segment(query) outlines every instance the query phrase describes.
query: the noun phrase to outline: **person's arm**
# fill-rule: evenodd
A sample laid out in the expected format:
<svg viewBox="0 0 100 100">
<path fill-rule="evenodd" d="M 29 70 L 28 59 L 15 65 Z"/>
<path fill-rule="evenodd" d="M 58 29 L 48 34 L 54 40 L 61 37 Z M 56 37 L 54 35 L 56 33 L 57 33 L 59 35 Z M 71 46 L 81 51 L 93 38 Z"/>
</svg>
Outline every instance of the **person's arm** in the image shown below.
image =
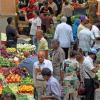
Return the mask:
<svg viewBox="0 0 100 100">
<path fill-rule="evenodd" d="M 18 32 L 16 32 L 16 38 L 19 38 L 20 36 Z"/>
<path fill-rule="evenodd" d="M 41 19 L 38 19 L 37 22 L 37 29 L 41 29 L 41 25 L 42 23 Z"/>
<path fill-rule="evenodd" d="M 100 67 L 100 64 L 96 64 L 94 65 L 90 63 L 87 63 L 88 69 L 92 71 L 94 73 L 96 73 Z"/>
<path fill-rule="evenodd" d="M 94 73 L 96 73 L 100 67 L 100 64 L 96 64 L 95 66 L 91 71 Z"/>
<path fill-rule="evenodd" d="M 48 50 L 45 50 L 45 59 L 48 59 Z"/>
<path fill-rule="evenodd" d="M 53 96 L 41 96 L 40 100 L 44 100 L 51 99 L 55 99 L 55 97 Z"/>
<path fill-rule="evenodd" d="M 14 38 L 19 38 L 20 36 L 17 30 L 15 29 L 16 28 L 12 29 L 12 32 L 14 36 Z"/>
<path fill-rule="evenodd" d="M 56 27 L 55 34 L 54 35 L 54 39 L 58 39 L 59 35 L 58 36 L 59 31 L 58 33 L 58 27 Z"/>
</svg>

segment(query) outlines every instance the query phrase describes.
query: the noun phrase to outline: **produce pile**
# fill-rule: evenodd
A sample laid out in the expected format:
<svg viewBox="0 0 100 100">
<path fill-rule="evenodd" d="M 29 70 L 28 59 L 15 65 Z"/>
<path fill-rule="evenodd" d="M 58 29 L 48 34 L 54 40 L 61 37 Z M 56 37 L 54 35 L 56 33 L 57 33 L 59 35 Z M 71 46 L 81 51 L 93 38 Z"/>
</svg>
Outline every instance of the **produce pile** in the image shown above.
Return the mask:
<svg viewBox="0 0 100 100">
<path fill-rule="evenodd" d="M 8 53 L 11 52 L 16 52 L 16 48 L 7 48 L 6 50 Z"/>
<path fill-rule="evenodd" d="M 76 3 L 72 3 L 73 8 L 76 9 L 81 7 L 81 3 L 80 5 L 77 1 Z"/>
<path fill-rule="evenodd" d="M 11 63 L 8 58 L 5 58 L 1 56 L 0 59 L 0 66 L 3 67 L 3 66 L 6 67 L 10 67 L 11 65 Z"/>
<path fill-rule="evenodd" d="M 32 51 L 36 49 L 35 45 L 27 44 L 17 44 L 17 50 L 20 51 Z"/>
<path fill-rule="evenodd" d="M 30 76 L 28 72 L 23 73 L 22 69 L 21 69 L 17 67 L 12 67 L 6 68 L 2 67 L 4 68 L 0 68 L 0 94 L 12 93 L 16 95 L 17 98 L 19 98 L 21 95 L 21 98 L 25 98 L 24 97 L 26 98 L 27 94 L 29 96 L 30 94 L 33 98 L 34 96 L 32 96 L 34 92 L 33 80 L 31 76 Z M 21 99 L 17 99 L 19 100 L 21 100 Z M 29 99 L 24 99 L 27 100 Z M 33 100 L 35 99 L 31 99 Z"/>
</svg>

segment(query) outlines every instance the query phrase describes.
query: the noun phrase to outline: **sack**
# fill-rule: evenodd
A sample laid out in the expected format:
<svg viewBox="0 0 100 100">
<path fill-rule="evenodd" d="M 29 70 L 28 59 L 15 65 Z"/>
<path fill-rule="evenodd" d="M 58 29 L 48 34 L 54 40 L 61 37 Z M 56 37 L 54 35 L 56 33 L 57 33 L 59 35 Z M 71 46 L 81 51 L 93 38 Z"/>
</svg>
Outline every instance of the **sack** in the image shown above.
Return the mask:
<svg viewBox="0 0 100 100">
<path fill-rule="evenodd" d="M 77 93 L 78 91 L 78 95 L 85 95 L 85 88 L 83 84 L 84 83 L 80 83 L 79 87 Z"/>
<path fill-rule="evenodd" d="M 92 79 L 94 83 L 94 87 L 95 89 L 99 88 L 99 85 L 100 83 L 96 74 L 95 78 L 92 78 L 89 74 L 89 73 L 85 71 L 90 78 L 91 79 Z"/>
</svg>

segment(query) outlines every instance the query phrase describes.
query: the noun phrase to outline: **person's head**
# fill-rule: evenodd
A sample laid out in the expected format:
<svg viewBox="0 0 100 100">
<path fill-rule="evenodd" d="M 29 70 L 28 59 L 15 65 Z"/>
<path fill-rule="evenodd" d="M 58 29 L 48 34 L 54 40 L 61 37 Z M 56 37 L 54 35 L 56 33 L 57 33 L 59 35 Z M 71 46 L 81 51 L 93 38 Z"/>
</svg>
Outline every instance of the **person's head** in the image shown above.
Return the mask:
<svg viewBox="0 0 100 100">
<path fill-rule="evenodd" d="M 61 22 L 65 22 L 66 24 L 67 20 L 66 15 L 65 17 L 64 15 L 61 19 Z"/>
<path fill-rule="evenodd" d="M 69 5 L 69 2 L 67 1 L 65 1 L 65 5 Z"/>
<path fill-rule="evenodd" d="M 57 39 L 54 39 L 51 41 L 51 45 L 52 49 L 57 49 L 59 47 L 60 43 Z"/>
<path fill-rule="evenodd" d="M 28 58 L 26 57 L 30 56 L 30 52 L 28 51 L 27 51 L 22 52 L 24 53 L 24 57 Z"/>
<path fill-rule="evenodd" d="M 89 56 L 95 61 L 96 60 L 96 56 L 97 50 L 95 48 L 91 48 L 89 52 L 88 53 Z"/>
<path fill-rule="evenodd" d="M 82 25 L 89 23 L 89 19 L 84 15 L 82 15 L 81 17 L 80 15 L 81 24 L 84 24 Z"/>
<path fill-rule="evenodd" d="M 100 27 L 100 18 L 95 20 L 94 21 L 94 25 L 97 25 L 95 26 Z"/>
<path fill-rule="evenodd" d="M 39 63 L 43 63 L 43 62 L 45 58 L 45 52 L 43 51 L 39 51 L 38 54 L 38 59 Z"/>
<path fill-rule="evenodd" d="M 53 1 L 54 0 L 49 0 L 47 1 L 51 4 Z"/>
<path fill-rule="evenodd" d="M 43 4 L 47 9 L 48 7 L 48 2 L 46 1 L 44 1 Z"/>
<path fill-rule="evenodd" d="M 39 40 L 43 37 L 43 31 L 40 29 L 36 31 L 36 39 Z"/>
<path fill-rule="evenodd" d="M 40 15 L 39 11 L 37 9 L 34 13 L 34 16 L 37 17 Z"/>
<path fill-rule="evenodd" d="M 85 26 L 85 27 L 91 30 L 92 28 L 92 24 L 91 23 L 87 23 L 83 25 Z"/>
<path fill-rule="evenodd" d="M 14 94 L 8 93 L 3 95 L 2 95 L 0 100 L 16 100 L 16 96 Z"/>
<path fill-rule="evenodd" d="M 76 56 L 76 60 L 80 63 L 83 63 L 84 59 L 83 53 L 82 55 L 79 51 Z"/>
<path fill-rule="evenodd" d="M 75 50 L 71 50 L 73 51 L 70 51 L 70 58 L 76 58 L 77 52 Z"/>
<path fill-rule="evenodd" d="M 14 23 L 14 19 L 12 17 L 8 17 L 7 19 L 7 23 L 11 25 L 15 24 Z"/>
<path fill-rule="evenodd" d="M 44 80 L 48 81 L 52 74 L 49 68 L 43 68 L 42 72 L 41 73 L 44 79 Z"/>
</svg>

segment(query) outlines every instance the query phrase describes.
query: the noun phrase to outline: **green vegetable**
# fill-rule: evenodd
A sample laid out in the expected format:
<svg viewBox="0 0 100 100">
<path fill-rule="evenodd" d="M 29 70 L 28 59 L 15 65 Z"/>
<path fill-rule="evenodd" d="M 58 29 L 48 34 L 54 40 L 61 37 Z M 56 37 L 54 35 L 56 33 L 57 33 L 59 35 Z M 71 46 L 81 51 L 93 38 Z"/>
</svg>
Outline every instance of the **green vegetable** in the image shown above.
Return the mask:
<svg viewBox="0 0 100 100">
<path fill-rule="evenodd" d="M 11 62 L 6 58 L 2 57 L 0 57 L 0 66 L 9 67 L 11 66 Z"/>
<path fill-rule="evenodd" d="M 3 88 L 2 94 L 13 93 L 11 89 L 10 89 L 8 85 L 7 86 Z"/>
</svg>

